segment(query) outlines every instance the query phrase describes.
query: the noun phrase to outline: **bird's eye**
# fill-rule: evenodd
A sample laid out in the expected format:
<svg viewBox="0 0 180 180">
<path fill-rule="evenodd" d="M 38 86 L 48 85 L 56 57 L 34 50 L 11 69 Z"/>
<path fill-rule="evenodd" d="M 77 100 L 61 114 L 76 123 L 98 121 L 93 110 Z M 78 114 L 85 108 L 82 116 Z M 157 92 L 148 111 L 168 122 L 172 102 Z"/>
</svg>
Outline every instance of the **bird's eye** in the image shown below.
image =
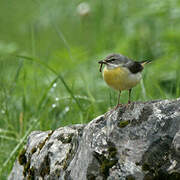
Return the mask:
<svg viewBox="0 0 180 180">
<path fill-rule="evenodd" d="M 107 62 L 111 62 L 117 60 L 114 58 L 112 58 L 107 60 L 109 61 Z"/>
</svg>

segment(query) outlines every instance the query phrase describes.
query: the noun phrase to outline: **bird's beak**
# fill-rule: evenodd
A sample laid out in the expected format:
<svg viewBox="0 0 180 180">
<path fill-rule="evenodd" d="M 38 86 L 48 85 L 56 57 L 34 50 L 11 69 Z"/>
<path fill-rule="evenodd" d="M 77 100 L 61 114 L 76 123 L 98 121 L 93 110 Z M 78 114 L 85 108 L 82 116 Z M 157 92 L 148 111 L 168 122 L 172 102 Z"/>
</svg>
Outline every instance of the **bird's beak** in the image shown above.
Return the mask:
<svg viewBox="0 0 180 180">
<path fill-rule="evenodd" d="M 101 60 L 97 63 L 102 64 L 107 64 L 107 62 L 103 60 Z"/>
</svg>

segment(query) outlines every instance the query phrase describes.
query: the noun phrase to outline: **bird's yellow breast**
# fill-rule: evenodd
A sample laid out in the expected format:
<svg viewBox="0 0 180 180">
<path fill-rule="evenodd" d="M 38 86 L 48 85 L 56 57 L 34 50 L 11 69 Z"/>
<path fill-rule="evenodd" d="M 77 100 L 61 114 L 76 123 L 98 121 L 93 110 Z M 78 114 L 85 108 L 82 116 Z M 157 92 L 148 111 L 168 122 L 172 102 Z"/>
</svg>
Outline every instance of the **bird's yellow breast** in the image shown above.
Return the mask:
<svg viewBox="0 0 180 180">
<path fill-rule="evenodd" d="M 103 71 L 103 76 L 106 83 L 111 87 L 117 90 L 126 90 L 130 89 L 135 86 L 139 82 L 141 78 L 141 73 L 133 74 L 126 68 L 122 67 L 117 67 L 112 69 L 108 69 L 106 66 Z"/>
</svg>

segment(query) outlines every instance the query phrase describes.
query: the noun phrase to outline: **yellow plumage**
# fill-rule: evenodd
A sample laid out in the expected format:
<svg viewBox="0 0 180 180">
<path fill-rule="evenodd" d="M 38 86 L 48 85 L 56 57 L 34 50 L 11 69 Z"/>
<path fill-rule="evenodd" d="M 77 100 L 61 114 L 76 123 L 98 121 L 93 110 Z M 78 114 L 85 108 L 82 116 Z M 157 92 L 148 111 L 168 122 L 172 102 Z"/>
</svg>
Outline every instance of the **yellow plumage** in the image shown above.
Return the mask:
<svg viewBox="0 0 180 180">
<path fill-rule="evenodd" d="M 117 90 L 121 90 L 120 91 L 124 90 L 128 90 L 135 86 L 140 82 L 141 78 L 141 73 L 134 74 L 130 73 L 130 71 L 126 68 L 124 67 L 108 68 L 106 65 L 103 71 L 103 76 L 106 83 L 111 87 Z"/>
</svg>

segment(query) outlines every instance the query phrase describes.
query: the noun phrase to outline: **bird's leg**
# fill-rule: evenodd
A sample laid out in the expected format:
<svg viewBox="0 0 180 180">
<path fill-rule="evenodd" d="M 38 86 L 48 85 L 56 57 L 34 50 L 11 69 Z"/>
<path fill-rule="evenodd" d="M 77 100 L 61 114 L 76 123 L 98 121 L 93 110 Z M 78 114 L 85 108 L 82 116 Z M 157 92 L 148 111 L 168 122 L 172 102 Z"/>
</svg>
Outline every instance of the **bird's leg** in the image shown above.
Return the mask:
<svg viewBox="0 0 180 180">
<path fill-rule="evenodd" d="M 120 98 L 121 92 L 119 89 L 118 98 L 117 104 L 114 109 L 116 109 L 120 106 L 121 106 L 120 102 Z"/>
<path fill-rule="evenodd" d="M 128 104 L 132 103 L 131 102 L 131 99 L 130 101 L 131 97 L 131 93 L 132 89 L 129 89 L 129 95 Z"/>
<path fill-rule="evenodd" d="M 122 105 L 120 103 L 120 99 L 121 91 L 119 89 L 118 99 L 117 106 Z"/>
</svg>

